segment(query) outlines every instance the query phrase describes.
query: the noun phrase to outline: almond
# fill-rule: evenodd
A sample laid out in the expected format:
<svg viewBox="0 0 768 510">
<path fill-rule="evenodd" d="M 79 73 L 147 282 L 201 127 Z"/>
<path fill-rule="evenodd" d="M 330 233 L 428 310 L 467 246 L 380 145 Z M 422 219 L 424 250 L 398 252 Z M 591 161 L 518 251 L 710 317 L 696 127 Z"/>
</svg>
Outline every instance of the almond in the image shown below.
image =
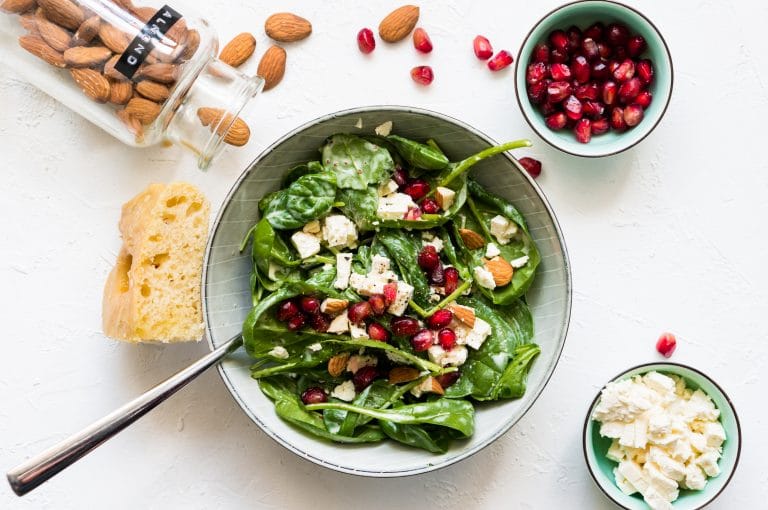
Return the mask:
<svg viewBox="0 0 768 510">
<path fill-rule="evenodd" d="M 112 51 L 104 46 L 91 46 L 87 47 L 81 46 L 67 49 L 63 55 L 64 59 L 68 66 L 80 68 L 95 67 L 100 65 L 107 61 L 112 55 Z"/>
<path fill-rule="evenodd" d="M 277 13 L 268 17 L 265 23 L 265 31 L 268 36 L 274 40 L 282 42 L 293 42 L 301 40 L 309 36 L 312 31 L 312 26 L 309 21 L 301 17 L 291 13 Z"/>
<path fill-rule="evenodd" d="M 144 65 L 139 69 L 134 77 L 136 79 L 148 79 L 165 84 L 171 84 L 175 82 L 178 77 L 179 71 L 178 65 L 166 63 L 152 63 L 154 64 Z"/>
<path fill-rule="evenodd" d="M 395 367 L 390 370 L 388 377 L 389 384 L 397 384 L 405 382 L 409 382 L 417 379 L 420 375 L 420 371 L 412 367 Z"/>
<path fill-rule="evenodd" d="M 121 56 L 122 55 L 113 55 L 105 64 L 103 69 L 103 73 L 105 76 L 114 80 L 127 80 L 127 77 L 120 72 L 113 68 Z"/>
<path fill-rule="evenodd" d="M 405 5 L 393 11 L 383 19 L 379 26 L 379 34 L 382 40 L 392 43 L 402 40 L 408 36 L 414 28 L 419 18 L 419 7 L 412 5 Z"/>
<path fill-rule="evenodd" d="M 344 311 L 348 307 L 349 301 L 344 299 L 326 298 L 321 304 L 321 312 L 332 315 L 337 315 Z"/>
<path fill-rule="evenodd" d="M 39 32 L 37 28 L 37 17 L 32 14 L 25 14 L 20 16 L 18 20 L 20 25 L 32 35 L 39 35 Z"/>
<path fill-rule="evenodd" d="M 455 318 L 470 328 L 474 327 L 476 315 L 474 309 L 466 306 L 455 303 L 450 303 L 446 308 L 450 310 L 453 314 Z"/>
<path fill-rule="evenodd" d="M 214 108 L 198 108 L 197 113 L 198 117 L 204 126 L 209 126 L 212 131 L 224 137 L 224 142 L 234 146 L 243 146 L 248 142 L 250 135 L 250 131 L 248 125 L 239 117 L 235 117 L 224 109 Z"/>
<path fill-rule="evenodd" d="M 192 29 L 187 32 L 187 37 L 184 44 L 184 48 L 181 54 L 181 60 L 188 60 L 192 58 L 197 51 L 199 47 L 200 41 L 200 36 L 197 30 Z"/>
<path fill-rule="evenodd" d="M 478 233 L 470 229 L 459 229 L 459 233 L 461 238 L 465 245 L 469 249 L 475 249 L 482 248 L 486 244 L 484 238 Z"/>
<path fill-rule="evenodd" d="M 115 53 L 119 54 L 123 53 L 132 40 L 128 34 L 110 24 L 105 22 L 106 23 L 101 23 L 98 29 L 98 35 L 103 45 L 107 47 Z"/>
<path fill-rule="evenodd" d="M 85 95 L 97 102 L 102 103 L 107 102 L 110 97 L 110 85 L 107 79 L 100 73 L 94 69 L 82 68 L 70 69 L 70 74 L 74 80 L 82 90 Z"/>
<path fill-rule="evenodd" d="M 504 286 L 510 283 L 514 274 L 514 270 L 510 263 L 504 259 L 498 256 L 497 256 L 492 259 L 485 262 L 485 267 L 493 276 L 496 286 Z"/>
<path fill-rule="evenodd" d="M 286 53 L 284 49 L 278 46 L 273 45 L 266 51 L 258 65 L 257 74 L 265 80 L 264 91 L 274 88 L 283 78 L 285 72 L 286 60 Z"/>
<path fill-rule="evenodd" d="M 327 367 L 329 374 L 333 377 L 337 377 L 344 373 L 348 361 L 350 357 L 350 352 L 344 352 L 346 353 L 341 353 L 334 356 L 329 359 Z"/>
<path fill-rule="evenodd" d="M 63 27 L 73 30 L 77 30 L 81 23 L 84 21 L 85 17 L 83 10 L 76 4 L 69 0 L 38 0 L 38 3 L 42 9 L 47 19 Z"/>
<path fill-rule="evenodd" d="M 19 45 L 27 51 L 38 57 L 51 65 L 62 68 L 66 67 L 66 63 L 61 52 L 59 52 L 50 47 L 39 35 L 27 35 L 19 37 Z"/>
<path fill-rule="evenodd" d="M 222 50 L 219 56 L 220 60 L 233 67 L 237 67 L 243 64 L 254 52 L 256 45 L 256 40 L 250 33 L 244 32 L 234 37 Z"/>
<path fill-rule="evenodd" d="M 140 122 L 145 125 L 150 124 L 157 118 L 161 110 L 160 105 L 152 101 L 139 97 L 133 97 L 127 104 L 125 110 L 127 113 L 133 116 Z"/>
<path fill-rule="evenodd" d="M 0 10 L 10 13 L 14 14 L 18 14 L 23 13 L 30 10 L 34 8 L 36 4 L 36 0 L 5 0 L 0 2 Z"/>
<path fill-rule="evenodd" d="M 135 88 L 138 93 L 146 98 L 156 102 L 161 103 L 169 97 L 170 91 L 168 87 L 159 83 L 149 80 L 145 80 L 136 84 Z"/>
<path fill-rule="evenodd" d="M 135 117 L 129 113 L 124 109 L 116 110 L 116 114 L 121 121 L 125 124 L 130 133 L 134 135 L 136 143 L 143 143 L 144 135 L 143 127 L 140 121 Z"/>
<path fill-rule="evenodd" d="M 425 379 L 418 387 L 421 391 L 426 393 L 429 392 L 438 394 L 442 396 L 445 392 L 442 386 L 434 377 L 430 376 Z"/>
<path fill-rule="evenodd" d="M 60 52 L 65 52 L 71 45 L 72 38 L 69 32 L 58 25 L 49 21 L 42 17 L 37 19 L 37 29 L 41 37 L 54 49 Z"/>
<path fill-rule="evenodd" d="M 114 104 L 121 105 L 127 104 L 133 94 L 133 86 L 129 81 L 112 80 L 108 80 L 110 84 L 110 93 L 109 102 Z"/>
<path fill-rule="evenodd" d="M 75 46 L 79 46 L 87 44 L 98 34 L 101 26 L 101 21 L 99 16 L 91 16 L 82 23 L 75 33 L 73 39 L 72 44 Z"/>
</svg>

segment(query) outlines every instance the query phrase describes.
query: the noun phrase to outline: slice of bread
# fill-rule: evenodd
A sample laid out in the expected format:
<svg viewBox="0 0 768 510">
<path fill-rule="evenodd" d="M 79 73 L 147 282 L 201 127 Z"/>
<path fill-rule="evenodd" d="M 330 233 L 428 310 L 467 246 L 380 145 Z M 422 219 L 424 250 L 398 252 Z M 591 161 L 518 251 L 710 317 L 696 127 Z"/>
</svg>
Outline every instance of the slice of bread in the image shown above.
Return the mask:
<svg viewBox="0 0 768 510">
<path fill-rule="evenodd" d="M 203 194 L 192 184 L 177 182 L 168 184 L 152 184 L 123 206 L 119 227 L 123 242 L 117 261 L 106 282 L 103 299 L 103 328 L 106 335 L 113 338 L 133 342 L 155 341 L 172 342 L 200 340 L 204 330 L 201 306 L 201 278 L 203 259 L 208 233 L 210 206 Z"/>
</svg>

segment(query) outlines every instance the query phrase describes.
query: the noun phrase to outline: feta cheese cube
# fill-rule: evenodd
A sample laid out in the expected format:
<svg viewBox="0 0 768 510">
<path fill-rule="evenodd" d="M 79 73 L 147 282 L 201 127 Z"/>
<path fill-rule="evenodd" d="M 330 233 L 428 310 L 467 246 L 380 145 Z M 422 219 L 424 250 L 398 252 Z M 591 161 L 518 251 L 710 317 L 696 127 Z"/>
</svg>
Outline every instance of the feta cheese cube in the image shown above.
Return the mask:
<svg viewBox="0 0 768 510">
<path fill-rule="evenodd" d="M 664 495 L 661 494 L 656 491 L 651 489 L 644 496 L 644 500 L 651 510 L 673 510 L 674 507 L 671 504 L 669 500 L 665 499 Z M 675 500 L 677 497 L 675 495 Z"/>
<path fill-rule="evenodd" d="M 376 135 L 383 137 L 387 137 L 391 133 L 393 126 L 393 121 L 386 121 L 374 128 Z"/>
<path fill-rule="evenodd" d="M 468 351 L 466 347 L 461 345 L 456 345 L 450 349 L 443 358 L 441 362 L 441 366 L 459 366 L 463 365 L 466 361 L 468 356 Z"/>
<path fill-rule="evenodd" d="M 341 290 L 345 289 L 348 287 L 351 274 L 352 253 L 338 253 L 336 256 L 336 277 L 334 281 L 334 287 Z"/>
<path fill-rule="evenodd" d="M 685 471 L 684 486 L 692 490 L 702 490 L 706 484 L 706 476 L 700 467 L 694 463 L 689 463 Z"/>
<path fill-rule="evenodd" d="M 488 243 L 485 254 L 486 258 L 491 259 L 495 257 L 500 255 L 501 253 L 498 247 L 495 243 Z"/>
<path fill-rule="evenodd" d="M 355 225 L 350 219 L 343 215 L 335 214 L 325 218 L 322 230 L 323 238 L 330 247 L 355 247 L 357 239 L 357 231 Z"/>
<path fill-rule="evenodd" d="M 701 389 L 697 389 L 691 396 L 687 403 L 686 410 L 688 416 L 690 420 L 713 421 L 717 420 L 719 416 L 719 411 L 714 405 L 711 399 Z"/>
<path fill-rule="evenodd" d="M 394 180 L 390 179 L 380 185 L 378 189 L 378 193 L 380 197 L 384 197 L 390 195 L 398 190 L 398 185 Z"/>
<path fill-rule="evenodd" d="M 377 366 L 378 360 L 375 356 L 363 355 L 352 355 L 349 359 L 346 366 L 346 370 L 354 374 L 360 369 L 367 366 Z"/>
<path fill-rule="evenodd" d="M 288 351 L 282 346 L 277 346 L 270 350 L 268 354 L 274 357 L 281 359 L 286 359 L 290 356 L 289 355 Z"/>
<path fill-rule="evenodd" d="M 354 339 L 362 339 L 369 338 L 365 326 L 360 326 L 351 322 L 350 321 L 349 326 L 350 335 Z"/>
<path fill-rule="evenodd" d="M 473 327 L 466 337 L 466 345 L 478 350 L 492 332 L 490 324 L 478 317 L 476 317 Z"/>
<path fill-rule="evenodd" d="M 321 248 L 319 239 L 314 235 L 299 231 L 296 231 L 291 237 L 292 244 L 294 245 L 299 254 L 300 258 L 304 259 L 314 255 L 320 252 Z"/>
<path fill-rule="evenodd" d="M 355 399 L 356 393 L 354 383 L 350 380 L 342 383 L 335 387 L 331 392 L 331 396 L 340 400 L 349 402 Z"/>
<path fill-rule="evenodd" d="M 696 451 L 700 453 L 704 453 L 709 449 L 706 439 L 703 434 L 694 432 L 688 433 L 688 439 L 691 447 Z"/>
<path fill-rule="evenodd" d="M 442 240 L 438 237 L 434 237 L 430 240 L 426 240 L 428 241 L 423 240 L 422 243 L 423 246 L 427 246 L 429 245 L 433 246 L 438 253 L 442 251 L 444 247 L 444 244 Z"/>
<path fill-rule="evenodd" d="M 671 445 L 671 449 L 668 445 L 668 451 L 670 451 L 672 457 L 676 460 L 684 463 L 688 461 L 693 455 L 693 451 L 691 447 L 690 443 L 686 437 L 680 437 Z"/>
<path fill-rule="evenodd" d="M 707 446 L 714 448 L 720 447 L 726 438 L 725 430 L 719 422 L 708 422 L 704 427 L 703 433 Z"/>
<path fill-rule="evenodd" d="M 637 463 L 631 460 L 625 460 L 620 462 L 617 471 L 641 494 L 647 492 L 650 486 L 650 483 L 641 466 Z"/>
<path fill-rule="evenodd" d="M 339 334 L 344 333 L 349 331 L 349 322 L 347 312 L 347 310 L 345 310 L 333 319 L 330 324 L 327 331 L 329 333 L 335 334 Z"/>
<path fill-rule="evenodd" d="M 474 278 L 476 282 L 482 287 L 490 289 L 494 289 L 496 286 L 492 273 L 482 266 L 478 266 L 473 269 Z"/>
<path fill-rule="evenodd" d="M 613 471 L 616 484 L 623 493 L 627 495 L 631 495 L 637 492 L 637 490 L 624 476 L 619 473 L 616 467 Z"/>
<path fill-rule="evenodd" d="M 505 245 L 509 243 L 511 239 L 518 231 L 517 225 L 501 215 L 497 215 L 491 219 L 490 226 L 490 231 L 496 238 L 499 244 Z"/>
<path fill-rule="evenodd" d="M 386 273 L 390 268 L 391 262 L 389 258 L 378 255 L 373 255 L 371 262 L 371 269 L 369 273 L 369 277 L 375 275 L 382 275 Z"/>
<path fill-rule="evenodd" d="M 417 206 L 409 195 L 402 193 L 394 193 L 384 197 L 380 197 L 377 209 L 377 216 L 383 219 L 403 219 L 408 210 Z"/>
<path fill-rule="evenodd" d="M 681 481 L 685 476 L 685 465 L 682 463 L 675 460 L 665 451 L 658 447 L 652 446 L 649 450 L 648 457 L 648 461 L 655 463 L 659 470 L 667 477 L 676 481 Z"/>
<path fill-rule="evenodd" d="M 527 264 L 529 260 L 529 256 L 525 255 L 514 259 L 510 261 L 510 265 L 514 268 L 517 269 L 521 268 Z"/>
<path fill-rule="evenodd" d="M 712 449 L 705 452 L 698 457 L 695 462 L 708 476 L 713 477 L 720 475 L 720 469 L 717 462 L 720 456 L 719 451 Z"/>
<path fill-rule="evenodd" d="M 442 361 L 445 356 L 446 352 L 441 345 L 436 344 L 429 347 L 427 351 L 428 357 L 430 361 L 434 363 L 442 366 Z"/>
<path fill-rule="evenodd" d="M 436 200 L 440 206 L 444 210 L 448 210 L 454 203 L 456 194 L 455 191 L 449 188 L 441 186 L 438 186 L 435 191 L 436 196 Z"/>
<path fill-rule="evenodd" d="M 414 291 L 414 287 L 404 282 L 398 282 L 396 296 L 394 300 L 387 309 L 389 313 L 396 316 L 401 316 L 405 311 L 412 296 Z M 382 293 L 383 291 L 383 283 L 382 285 Z"/>
<path fill-rule="evenodd" d="M 312 220 L 305 225 L 302 229 L 303 232 L 313 234 L 317 234 L 321 232 L 321 226 L 319 220 Z"/>
<path fill-rule="evenodd" d="M 615 462 L 620 463 L 626 456 L 625 450 L 619 445 L 618 441 L 614 439 L 611 444 L 606 454 L 607 458 Z"/>
<path fill-rule="evenodd" d="M 620 445 L 636 448 L 644 448 L 647 443 L 647 434 L 648 420 L 641 416 L 636 419 L 625 427 L 624 432 L 619 439 Z"/>
<path fill-rule="evenodd" d="M 322 350 L 322 345 L 318 342 L 316 343 L 314 343 L 308 346 L 308 349 L 313 352 L 317 352 Z"/>
<path fill-rule="evenodd" d="M 370 296 L 376 294 L 381 294 L 384 290 L 384 286 L 386 282 L 378 279 L 373 279 L 358 273 L 352 273 L 349 280 L 349 284 L 359 295 Z"/>
<path fill-rule="evenodd" d="M 675 392 L 675 381 L 671 378 L 665 375 L 655 371 L 653 371 L 644 375 L 642 379 L 644 384 L 653 390 L 663 395 L 674 394 Z"/>
</svg>

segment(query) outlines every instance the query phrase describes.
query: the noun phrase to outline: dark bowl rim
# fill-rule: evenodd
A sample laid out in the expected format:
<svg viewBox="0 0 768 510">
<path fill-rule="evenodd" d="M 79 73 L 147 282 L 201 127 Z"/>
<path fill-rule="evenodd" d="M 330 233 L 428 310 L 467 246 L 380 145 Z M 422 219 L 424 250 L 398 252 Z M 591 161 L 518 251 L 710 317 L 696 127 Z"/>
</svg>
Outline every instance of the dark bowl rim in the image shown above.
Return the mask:
<svg viewBox="0 0 768 510">
<path fill-rule="evenodd" d="M 558 241 L 563 253 L 563 266 L 565 274 L 566 306 L 560 345 L 554 357 L 552 368 L 544 379 L 543 383 L 524 410 L 516 420 L 511 420 L 483 443 L 437 465 L 426 463 L 423 467 L 397 471 L 368 471 L 351 469 L 311 455 L 279 436 L 259 420 L 257 416 L 244 406 L 242 398 L 224 372 L 222 364 L 217 364 L 217 372 L 233 399 L 245 414 L 270 438 L 278 444 L 303 459 L 330 470 L 345 474 L 367 477 L 396 478 L 419 475 L 436 471 L 448 467 L 466 459 L 481 451 L 504 435 L 527 414 L 540 397 L 553 376 L 563 352 L 569 328 L 572 309 L 572 274 L 570 260 L 563 233 L 554 211 L 542 189 L 513 156 L 506 152 L 502 153 L 522 174 L 531 185 L 541 200 L 557 234 Z M 222 217 L 234 194 L 261 159 L 287 140 L 313 125 L 341 116 L 389 110 L 417 113 L 445 120 L 465 129 L 483 140 L 490 145 L 496 144 L 495 140 L 483 132 L 464 122 L 446 114 L 422 108 L 397 105 L 370 105 L 345 109 L 316 117 L 290 130 L 260 152 L 247 166 L 233 184 L 223 200 L 212 225 L 205 252 L 201 282 L 202 292 L 202 306 L 206 340 L 211 350 L 216 348 L 211 338 L 206 299 L 208 264 L 213 241 L 220 226 Z"/>
<path fill-rule="evenodd" d="M 540 138 L 549 145 L 565 153 L 578 157 L 593 159 L 611 156 L 624 152 L 636 146 L 653 132 L 667 112 L 672 96 L 674 88 L 674 66 L 672 56 L 665 38 L 662 33 L 654 23 L 638 9 L 618 1 L 612 0 L 577 0 L 559 6 L 553 9 L 540 18 L 531 28 L 520 46 L 515 64 L 514 81 L 517 103 L 526 121 L 536 134 Z M 647 22 L 656 33 L 663 44 L 670 66 L 670 85 L 665 104 L 654 123 L 647 132 L 633 143 L 622 148 L 609 152 L 598 154 L 580 154 L 564 148 L 546 138 L 530 118 L 523 106 L 521 92 L 518 85 L 518 77 L 520 72 L 524 72 L 528 65 L 523 63 L 523 57 L 522 52 L 534 32 L 541 24 L 555 13 L 578 4 L 586 2 L 613 4 L 619 6 L 635 13 Z"/>
<path fill-rule="evenodd" d="M 606 497 L 624 510 L 632 510 L 613 497 L 605 490 L 599 482 L 588 457 L 587 450 L 587 436 L 588 426 L 591 421 L 591 414 L 599 399 L 603 388 L 609 383 L 622 379 L 627 374 L 636 370 L 661 365 L 678 367 L 695 372 L 713 384 L 724 397 L 734 415 L 737 431 L 738 442 L 736 456 L 733 467 L 722 487 L 711 497 L 701 505 L 691 510 L 699 510 L 707 506 L 717 499 L 730 483 L 737 469 L 740 459 L 742 444 L 741 424 L 734 404 L 730 397 L 716 381 L 702 371 L 689 365 L 677 362 L 663 361 L 657 361 L 640 364 L 625 370 L 608 381 L 597 394 L 590 404 L 584 423 L 582 435 L 582 446 L 584 459 L 591 477 L 595 484 Z"/>
</svg>

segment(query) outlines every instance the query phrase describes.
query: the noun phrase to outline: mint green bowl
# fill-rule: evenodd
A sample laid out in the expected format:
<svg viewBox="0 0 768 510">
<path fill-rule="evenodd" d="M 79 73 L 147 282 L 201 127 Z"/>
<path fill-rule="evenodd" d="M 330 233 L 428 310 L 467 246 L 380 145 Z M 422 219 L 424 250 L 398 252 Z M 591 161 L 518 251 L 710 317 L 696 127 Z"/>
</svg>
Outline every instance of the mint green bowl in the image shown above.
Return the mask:
<svg viewBox="0 0 768 510">
<path fill-rule="evenodd" d="M 710 377 L 695 369 L 681 364 L 666 362 L 644 364 L 630 369 L 617 376 L 613 381 L 625 379 L 652 371 L 683 377 L 689 388 L 700 389 L 712 398 L 715 405 L 721 412 L 720 420 L 725 430 L 727 439 L 723 444 L 723 454 L 718 463 L 721 470 L 720 476 L 709 478 L 704 489 L 699 491 L 689 490 L 680 490 L 680 497 L 672 504 L 675 509 L 684 510 L 700 509 L 708 504 L 721 494 L 732 478 L 739 460 L 741 447 L 741 429 L 736 412 L 731 401 L 722 389 Z M 583 445 L 586 462 L 593 479 L 605 495 L 621 507 L 630 510 L 644 510 L 648 507 L 639 494 L 628 496 L 621 492 L 614 482 L 613 468 L 618 464 L 605 457 L 612 440 L 599 435 L 599 423 L 591 419 L 600 397 L 599 392 L 592 404 L 586 417 L 583 436 Z"/>
<path fill-rule="evenodd" d="M 586 157 L 600 157 L 615 154 L 631 148 L 645 138 L 657 125 L 666 111 L 673 89 L 673 66 L 668 47 L 656 26 L 640 12 L 630 7 L 616 2 L 600 0 L 586 0 L 564 5 L 545 15 L 528 34 L 517 56 L 515 72 L 515 85 L 518 102 L 526 119 L 534 131 L 550 145 L 569 154 Z M 586 144 L 577 142 L 571 128 L 555 132 L 546 126 L 544 116 L 528 99 L 525 77 L 527 67 L 535 45 L 546 41 L 550 32 L 556 29 L 566 30 L 574 24 L 583 30 L 598 20 L 606 25 L 615 22 L 620 22 L 628 26 L 632 34 L 640 34 L 647 41 L 647 49 L 642 56 L 651 60 L 654 68 L 654 78 L 649 89 L 653 97 L 651 104 L 644 112 L 644 118 L 637 126 L 622 133 L 617 133 L 611 130 L 604 134 L 595 136 Z"/>
</svg>

